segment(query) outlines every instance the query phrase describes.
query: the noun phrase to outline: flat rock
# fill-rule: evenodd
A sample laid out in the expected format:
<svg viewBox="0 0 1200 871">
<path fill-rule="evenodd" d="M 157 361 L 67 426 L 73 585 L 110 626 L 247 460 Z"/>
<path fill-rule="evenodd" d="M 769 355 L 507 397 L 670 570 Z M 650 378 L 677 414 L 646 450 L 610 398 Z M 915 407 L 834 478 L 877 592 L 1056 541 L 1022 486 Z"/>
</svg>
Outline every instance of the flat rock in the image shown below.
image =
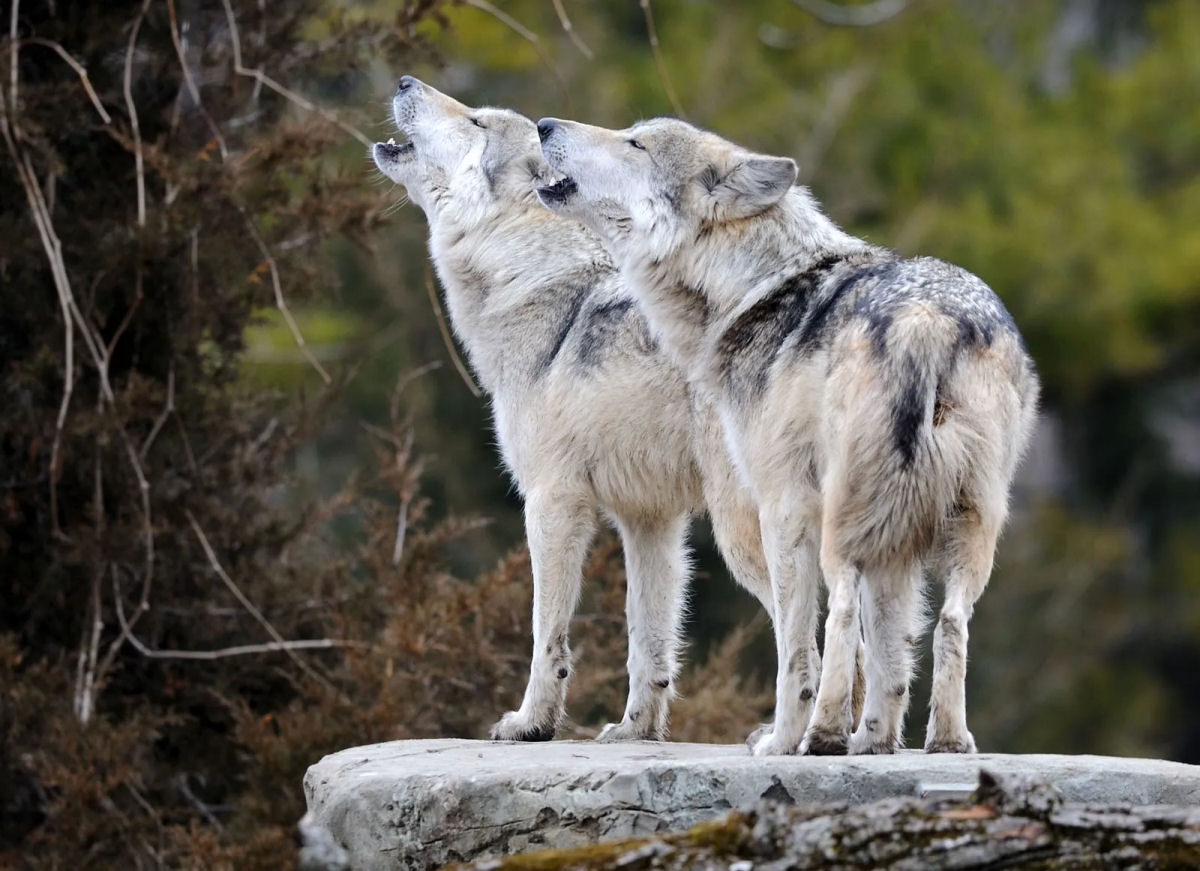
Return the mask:
<svg viewBox="0 0 1200 871">
<path fill-rule="evenodd" d="M 637 742 L 614 744 L 572 741 L 524 744 L 463 740 L 412 740 L 356 747 L 330 755 L 308 769 L 304 783 L 309 812 L 306 823 L 324 830 L 346 851 L 350 869 L 431 869 L 446 863 L 549 847 L 570 847 L 609 838 L 636 836 L 683 828 L 766 799 L 789 803 L 859 803 L 901 796 L 956 797 L 973 790 L 981 770 L 1048 781 L 1071 803 L 1200 806 L 1200 766 L 1154 760 L 1090 756 L 982 754 L 932 756 L 913 750 L 890 756 L 753 758 L 744 745 Z"/>
</svg>

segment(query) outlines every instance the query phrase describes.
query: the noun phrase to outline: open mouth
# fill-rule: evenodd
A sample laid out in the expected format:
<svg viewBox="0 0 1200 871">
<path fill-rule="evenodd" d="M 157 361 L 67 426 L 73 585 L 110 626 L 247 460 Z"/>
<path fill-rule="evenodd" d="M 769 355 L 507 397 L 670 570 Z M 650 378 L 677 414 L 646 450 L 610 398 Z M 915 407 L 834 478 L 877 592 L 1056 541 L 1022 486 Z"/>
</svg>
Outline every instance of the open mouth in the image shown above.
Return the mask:
<svg viewBox="0 0 1200 871">
<path fill-rule="evenodd" d="M 563 203 L 579 189 L 574 179 L 568 176 L 551 184 L 539 187 L 537 191 L 544 201 Z"/>
<path fill-rule="evenodd" d="M 415 149 L 414 145 L 411 141 L 401 144 L 397 144 L 394 138 L 390 138 L 386 143 L 376 143 L 375 146 L 376 153 L 388 159 L 397 159 L 412 153 Z"/>
</svg>

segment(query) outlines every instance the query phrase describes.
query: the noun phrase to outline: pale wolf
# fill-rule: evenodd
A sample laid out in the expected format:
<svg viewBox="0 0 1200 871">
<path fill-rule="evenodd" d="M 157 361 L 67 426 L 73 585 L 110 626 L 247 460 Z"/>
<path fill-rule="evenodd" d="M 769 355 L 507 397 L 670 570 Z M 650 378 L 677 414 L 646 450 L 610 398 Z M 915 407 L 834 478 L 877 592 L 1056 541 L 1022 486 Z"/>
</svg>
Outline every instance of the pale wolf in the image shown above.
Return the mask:
<svg viewBox="0 0 1200 871">
<path fill-rule="evenodd" d="M 913 644 L 920 631 L 923 569 L 936 566 L 945 585 L 945 600 L 934 634 L 933 688 L 926 751 L 972 752 L 976 745 L 966 723 L 964 691 L 968 620 L 990 574 L 997 537 L 1005 520 L 1011 479 L 1033 424 L 1038 387 L 1033 365 L 1005 306 L 981 280 L 956 266 L 931 258 L 907 259 L 852 237 L 827 220 L 806 188 L 795 186 L 796 166 L 790 159 L 757 155 L 676 119 L 657 119 L 619 131 L 545 118 L 538 124 L 545 154 L 559 180 L 538 190 L 543 203 L 559 214 L 580 219 L 600 234 L 653 327 L 697 388 L 717 398 L 732 456 L 757 500 L 774 595 L 779 669 L 774 730 L 760 736 L 754 753 L 890 753 L 899 746 L 913 662 Z M 860 626 L 866 645 L 867 697 L 860 724 L 852 735 L 850 690 Z M 817 688 L 815 638 L 819 569 L 829 590 L 823 674 Z"/>
<path fill-rule="evenodd" d="M 549 179 L 534 122 L 507 109 L 469 107 L 406 75 L 393 98 L 394 121 L 410 142 L 375 144 L 372 155 L 381 172 L 407 190 L 429 219 L 431 254 L 443 287 L 453 327 L 491 400 L 500 451 L 524 498 L 527 535 L 533 565 L 533 653 L 529 683 L 519 710 L 506 714 L 491 732 L 498 739 L 547 740 L 562 717 L 571 664 L 567 629 L 580 592 L 581 566 L 601 512 L 620 530 L 626 559 L 629 695 L 622 722 L 605 727 L 601 739 L 664 738 L 678 660 L 679 636 L 689 568 L 685 540 L 690 514 L 707 502 L 719 546 L 735 577 L 771 609 L 770 580 L 763 557 L 755 507 L 728 460 L 715 410 L 697 405 L 680 370 L 663 353 L 596 236 L 576 222 L 552 216 L 537 201 L 534 188 Z"/>
</svg>

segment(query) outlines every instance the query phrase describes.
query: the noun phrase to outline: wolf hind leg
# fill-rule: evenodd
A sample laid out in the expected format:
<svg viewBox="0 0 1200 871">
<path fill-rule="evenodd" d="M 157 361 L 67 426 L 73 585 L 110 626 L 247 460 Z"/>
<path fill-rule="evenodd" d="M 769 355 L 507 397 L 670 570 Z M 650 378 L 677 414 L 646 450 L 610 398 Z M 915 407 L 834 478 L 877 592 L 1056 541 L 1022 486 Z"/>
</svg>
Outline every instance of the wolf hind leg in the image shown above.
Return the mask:
<svg viewBox="0 0 1200 871">
<path fill-rule="evenodd" d="M 627 740 L 662 740 L 667 737 L 669 724 L 669 704 L 674 695 L 674 683 L 678 668 L 680 640 L 689 569 L 686 547 L 688 515 L 681 515 L 659 520 L 617 518 L 617 524 L 624 545 L 627 576 L 626 613 L 627 617 L 629 690 L 626 708 L 622 720 L 604 727 L 597 740 L 608 742 Z"/>
<path fill-rule="evenodd" d="M 975 741 L 967 726 L 965 692 L 965 679 L 967 659 L 968 623 L 976 602 L 987 584 L 992 568 L 996 543 L 1002 520 L 998 517 L 984 517 L 975 507 L 965 507 L 943 530 L 940 542 L 945 575 L 945 600 L 932 636 L 934 657 L 930 714 L 926 734 L 925 751 L 931 753 L 972 753 L 976 751 Z"/>
<path fill-rule="evenodd" d="M 857 728 L 851 737 L 849 749 L 852 754 L 890 754 L 902 747 L 903 725 L 909 701 L 909 687 L 913 670 L 914 649 L 920 634 L 922 606 L 922 569 L 918 566 L 872 574 L 863 585 L 861 596 L 862 633 L 865 644 L 864 668 L 866 679 L 866 696 Z"/>
<path fill-rule="evenodd" d="M 526 530 L 532 565 L 533 583 L 533 649 L 529 680 L 520 709 L 506 714 L 492 728 L 490 733 L 493 740 L 543 741 L 552 739 L 564 712 L 566 693 L 572 666 L 568 641 L 570 621 L 578 602 L 582 576 L 582 565 L 595 530 L 596 508 L 589 500 L 569 493 L 534 491 L 529 493 L 525 506 Z"/>
</svg>

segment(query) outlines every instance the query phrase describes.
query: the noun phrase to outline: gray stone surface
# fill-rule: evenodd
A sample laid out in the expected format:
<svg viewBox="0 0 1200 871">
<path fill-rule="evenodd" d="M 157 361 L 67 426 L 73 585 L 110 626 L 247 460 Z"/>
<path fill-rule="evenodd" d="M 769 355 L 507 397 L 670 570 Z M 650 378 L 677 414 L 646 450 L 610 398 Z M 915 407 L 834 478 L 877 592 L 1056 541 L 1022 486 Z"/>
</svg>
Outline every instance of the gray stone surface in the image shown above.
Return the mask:
<svg viewBox="0 0 1200 871">
<path fill-rule="evenodd" d="M 547 847 L 574 846 L 598 840 L 681 828 L 766 798 L 799 803 L 832 802 L 860 803 L 892 796 L 955 795 L 977 782 L 981 767 L 998 774 L 1041 778 L 1055 785 L 1069 802 L 1200 805 L 1200 767 L 1162 761 L 1089 756 L 1025 755 L 927 755 L 914 751 L 891 756 L 753 758 L 744 746 L 641 742 L 618 744 L 564 741 L 536 745 L 459 740 L 398 741 L 354 748 L 327 756 L 309 769 L 304 782 L 311 824 L 324 828 L 346 852 L 354 871 L 434 868 L 446 862 Z"/>
</svg>

